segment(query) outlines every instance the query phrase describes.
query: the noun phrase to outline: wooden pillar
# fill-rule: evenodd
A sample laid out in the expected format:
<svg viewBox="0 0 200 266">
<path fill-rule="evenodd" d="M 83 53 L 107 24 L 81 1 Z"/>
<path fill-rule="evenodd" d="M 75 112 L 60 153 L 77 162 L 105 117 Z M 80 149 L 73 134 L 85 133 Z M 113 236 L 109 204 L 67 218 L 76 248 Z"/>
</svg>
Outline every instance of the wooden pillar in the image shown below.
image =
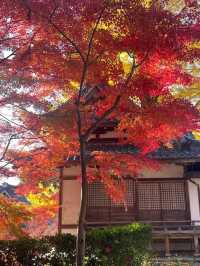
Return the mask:
<svg viewBox="0 0 200 266">
<path fill-rule="evenodd" d="M 165 237 L 165 256 L 168 257 L 170 256 L 170 240 L 168 235 L 166 236 Z"/>
<path fill-rule="evenodd" d="M 199 250 L 199 239 L 198 235 L 194 235 L 193 239 L 194 241 L 194 247 L 195 251 L 194 252 L 194 256 L 199 256 L 200 255 Z"/>
</svg>

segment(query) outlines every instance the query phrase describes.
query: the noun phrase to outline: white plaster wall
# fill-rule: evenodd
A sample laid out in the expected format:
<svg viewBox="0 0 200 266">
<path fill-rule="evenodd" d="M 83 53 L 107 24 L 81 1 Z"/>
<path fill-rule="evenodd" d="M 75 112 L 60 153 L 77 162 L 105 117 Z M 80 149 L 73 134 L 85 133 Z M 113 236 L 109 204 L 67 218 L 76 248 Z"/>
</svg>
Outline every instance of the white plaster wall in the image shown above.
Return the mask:
<svg viewBox="0 0 200 266">
<path fill-rule="evenodd" d="M 63 170 L 63 177 L 75 177 L 80 176 L 81 172 L 80 170 L 80 166 L 70 166 L 72 167 L 67 167 L 66 169 L 66 166 Z"/>
<path fill-rule="evenodd" d="M 144 168 L 138 175 L 138 177 L 143 178 L 179 178 L 183 177 L 184 171 L 184 170 L 183 166 L 174 164 L 161 164 L 159 170 L 153 170 L 148 168 Z"/>
<path fill-rule="evenodd" d="M 197 186 L 189 181 L 188 182 L 188 187 L 189 197 L 190 205 L 191 221 L 195 224 L 200 224 L 200 215 L 199 206 L 198 191 Z M 196 179 L 195 177 L 194 181 L 200 185 L 200 178 Z"/>
<path fill-rule="evenodd" d="M 81 185 L 79 180 L 75 179 L 76 180 L 63 180 L 63 184 L 62 203 L 62 225 L 65 224 L 77 224 L 78 222 L 80 206 L 81 190 Z"/>
</svg>

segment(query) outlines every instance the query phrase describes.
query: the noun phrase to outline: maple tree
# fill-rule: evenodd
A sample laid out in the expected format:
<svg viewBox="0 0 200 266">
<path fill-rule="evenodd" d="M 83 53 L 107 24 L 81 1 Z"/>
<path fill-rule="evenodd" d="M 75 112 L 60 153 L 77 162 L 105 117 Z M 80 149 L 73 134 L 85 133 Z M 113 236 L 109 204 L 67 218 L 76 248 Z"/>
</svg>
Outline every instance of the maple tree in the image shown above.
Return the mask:
<svg viewBox="0 0 200 266">
<path fill-rule="evenodd" d="M 85 238 L 85 220 L 88 182 L 98 179 L 103 182 L 108 193 L 115 201 L 123 201 L 124 189 L 123 175 L 127 172 L 136 173 L 144 163 L 152 167 L 157 167 L 148 157 L 148 153 L 189 131 L 196 129 L 198 114 L 190 102 L 174 97 L 170 89 L 175 85 L 190 86 L 198 78 L 185 71 L 184 64 L 193 62 L 199 58 L 199 51 L 194 44 L 199 38 L 199 18 L 197 1 L 183 1 L 181 8 L 173 7 L 173 1 L 134 1 L 126 0 L 116 1 L 90 0 L 74 1 L 50 0 L 22 0 L 18 1 L 4 0 L 0 11 L 4 16 L 1 33 L 8 23 L 12 25 L 8 40 L 4 43 L 4 49 L 10 49 L 13 54 L 2 65 L 2 70 L 5 75 L 5 80 L 17 81 L 20 85 L 19 89 L 11 90 L 2 101 L 17 105 L 17 115 L 26 131 L 19 143 L 26 146 L 25 150 L 10 149 L 6 154 L 7 160 L 11 157 L 21 179 L 29 182 L 22 187 L 24 192 L 36 191 L 38 182 L 49 180 L 56 175 L 56 167 L 65 165 L 68 157 L 80 155 L 82 195 L 77 244 L 77 266 L 83 265 Z M 114 130 L 120 145 L 134 145 L 140 151 L 133 156 L 127 153 L 113 152 L 106 152 L 100 149 L 89 150 L 89 141 L 95 130 L 108 120 L 116 123 Z M 88 168 L 88 151 L 93 163 L 94 168 Z"/>
<path fill-rule="evenodd" d="M 27 128 L 22 125 L 16 113 L 18 108 L 23 108 L 24 104 L 22 100 L 25 95 L 16 93 L 16 90 L 22 90 L 24 82 L 17 77 L 12 77 L 9 74 L 8 64 L 10 59 L 15 56 L 18 50 L 29 43 L 27 37 L 22 38 L 22 26 L 27 20 L 18 20 L 16 16 L 11 16 L 16 12 L 11 10 L 7 4 L 11 4 L 3 0 L 0 11 L 1 12 L 0 25 L 0 98 L 0 137 L 1 141 L 0 146 L 0 184 L 8 177 L 11 181 L 13 177 L 16 178 L 16 169 L 11 167 L 14 161 L 24 159 L 20 157 L 11 158 L 8 151 L 18 144 L 18 140 L 26 138 L 32 138 L 33 136 L 32 132 Z M 48 207 L 44 203 L 49 196 L 46 192 L 47 186 L 43 189 L 37 189 L 37 194 L 32 195 L 31 193 L 27 193 L 27 196 L 29 203 L 19 202 L 14 198 L 10 198 L 5 195 L 0 195 L 0 229 L 1 227 L 0 239 L 10 239 L 29 235 L 34 236 L 39 236 L 47 231 L 47 224 L 50 219 L 55 216 L 56 200 L 52 199 L 48 202 Z M 26 100 L 25 107 L 30 106 L 34 99 L 29 96 Z M 54 231 L 51 225 L 51 230 L 55 232 L 56 224 L 54 220 Z M 24 150 L 25 145 L 22 145 L 19 150 Z M 8 71 L 5 74 L 5 66 Z M 41 211 L 45 215 L 41 217 Z M 46 198 L 43 196 L 45 192 Z M 51 213 L 54 209 L 54 214 Z"/>
<path fill-rule="evenodd" d="M 0 239 L 14 239 L 24 237 L 41 237 L 45 235 L 51 235 L 56 234 L 57 230 L 57 215 L 56 215 L 58 207 L 57 200 L 57 195 L 56 190 L 52 185 L 43 187 L 41 184 L 36 193 L 31 192 L 27 193 L 26 200 L 20 201 L 20 199 L 10 196 L 0 195 L 0 218 L 1 216 L 0 225 L 1 230 L 0 235 Z"/>
</svg>

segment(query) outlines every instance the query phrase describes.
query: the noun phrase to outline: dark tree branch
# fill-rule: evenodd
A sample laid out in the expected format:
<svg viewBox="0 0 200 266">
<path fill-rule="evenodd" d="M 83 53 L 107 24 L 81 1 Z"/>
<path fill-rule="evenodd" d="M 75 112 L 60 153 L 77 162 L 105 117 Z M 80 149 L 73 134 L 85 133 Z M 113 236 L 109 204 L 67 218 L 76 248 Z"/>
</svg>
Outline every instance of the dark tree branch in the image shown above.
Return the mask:
<svg viewBox="0 0 200 266">
<path fill-rule="evenodd" d="M 83 88 L 87 73 L 90 54 L 91 52 L 93 41 L 94 36 L 103 13 L 103 10 L 102 10 L 97 20 L 93 30 L 92 31 L 90 39 L 88 45 L 88 49 L 85 61 L 84 61 L 81 80 L 79 90 L 78 98 L 76 103 L 77 123 L 80 147 L 80 155 L 81 161 L 80 159 L 81 173 L 82 180 L 81 191 L 81 202 L 79 218 L 78 227 L 77 248 L 76 261 L 76 265 L 79 266 L 83 266 L 84 257 L 85 253 L 85 246 L 86 232 L 85 227 L 86 223 L 85 218 L 86 220 L 87 198 L 87 192 L 88 188 L 87 173 L 86 150 L 86 144 L 85 139 L 82 134 L 82 121 L 80 108 L 80 104 L 81 96 Z"/>
<path fill-rule="evenodd" d="M 78 97 L 77 106 L 81 105 L 80 104 L 80 100 L 83 87 L 83 86 L 86 76 L 89 65 L 89 59 L 92 47 L 94 37 L 97 30 L 97 28 L 99 24 L 102 17 L 103 13 L 105 9 L 106 8 L 103 8 L 100 13 L 97 19 L 94 27 L 91 34 L 88 44 L 88 49 L 85 61 L 84 62 L 83 70 L 80 84 L 79 93 Z"/>
<path fill-rule="evenodd" d="M 105 6 L 101 11 L 97 20 L 95 26 L 92 31 L 91 36 L 89 40 L 88 47 L 88 51 L 87 55 L 86 60 L 89 61 L 89 57 L 91 52 L 93 40 L 99 24 L 102 17 L 103 13 L 105 9 Z"/>
<path fill-rule="evenodd" d="M 148 50 L 145 55 L 143 59 L 137 64 L 136 63 L 135 68 L 137 68 L 143 64 L 148 57 L 149 55 L 149 50 Z"/>
<path fill-rule="evenodd" d="M 97 129 L 101 122 L 103 122 L 106 117 L 108 117 L 115 109 L 118 105 L 120 101 L 121 97 L 120 93 L 116 98 L 112 106 L 106 111 L 104 113 L 85 133 L 83 136 L 86 140 L 92 132 Z M 127 86 L 131 79 L 135 69 L 142 65 L 144 61 L 145 61 L 148 56 L 148 52 L 147 52 L 143 59 L 137 64 L 134 63 L 136 62 L 133 62 L 131 70 L 124 84 L 124 87 L 128 87 Z M 134 58 L 133 59 L 134 61 Z"/>
<path fill-rule="evenodd" d="M 12 53 L 5 57 L 1 59 L 0 60 L 0 64 L 7 60 L 8 59 L 12 56 L 16 54 L 16 53 L 19 49 L 20 48 L 16 49 L 12 52 Z"/>
<path fill-rule="evenodd" d="M 115 100 L 113 104 L 109 109 L 105 111 L 103 115 L 98 119 L 97 120 L 97 121 L 85 132 L 84 137 L 86 140 L 92 132 L 96 129 L 97 129 L 101 122 L 103 122 L 105 118 L 109 116 L 115 109 L 119 103 L 121 98 L 121 95 L 118 95 Z"/>
</svg>

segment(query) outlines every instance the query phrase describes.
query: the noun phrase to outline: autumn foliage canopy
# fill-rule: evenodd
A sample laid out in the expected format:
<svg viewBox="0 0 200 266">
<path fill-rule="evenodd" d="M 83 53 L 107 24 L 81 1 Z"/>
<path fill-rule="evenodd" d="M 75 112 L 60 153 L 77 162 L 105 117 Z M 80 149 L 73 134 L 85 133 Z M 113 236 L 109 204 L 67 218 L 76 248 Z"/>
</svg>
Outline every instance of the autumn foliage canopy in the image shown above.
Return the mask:
<svg viewBox="0 0 200 266">
<path fill-rule="evenodd" d="M 9 146 L 3 157 L 4 162 L 12 166 L 8 172 L 20 176 L 22 184 L 19 190 L 25 194 L 40 192 L 39 183 L 55 179 L 57 167 L 65 165 L 70 158 L 79 154 L 81 134 L 87 146 L 95 130 L 106 121 L 114 121 L 116 125 L 114 131 L 118 139 L 118 145 L 132 145 L 140 151 L 134 155 L 126 153 L 110 152 L 94 149 L 88 152 L 94 166 L 87 173 L 88 181 L 99 180 L 103 182 L 108 193 L 115 200 L 123 200 L 124 185 L 122 176 L 129 173 L 137 173 L 142 166 L 157 167 L 157 164 L 149 159 L 148 154 L 162 145 L 168 145 L 172 139 L 176 139 L 188 132 L 198 128 L 198 113 L 190 101 L 174 97 L 172 90 L 179 86 L 186 87 L 199 83 L 199 77 L 194 75 L 184 67 L 188 64 L 193 64 L 199 60 L 200 50 L 199 40 L 200 34 L 200 18 L 198 4 L 194 1 L 185 1 L 99 0 L 64 1 L 60 0 L 2 0 L 0 11 L 0 46 L 2 57 L 0 62 L 1 86 L 0 106 L 12 108 L 16 123 L 2 122 L 0 129 L 2 135 L 9 131 L 17 136 L 17 147 Z M 5 166 L 1 170 L 5 175 Z M 80 124 L 77 128 L 77 120 Z M 118 183 L 114 177 L 118 177 Z"/>
</svg>

